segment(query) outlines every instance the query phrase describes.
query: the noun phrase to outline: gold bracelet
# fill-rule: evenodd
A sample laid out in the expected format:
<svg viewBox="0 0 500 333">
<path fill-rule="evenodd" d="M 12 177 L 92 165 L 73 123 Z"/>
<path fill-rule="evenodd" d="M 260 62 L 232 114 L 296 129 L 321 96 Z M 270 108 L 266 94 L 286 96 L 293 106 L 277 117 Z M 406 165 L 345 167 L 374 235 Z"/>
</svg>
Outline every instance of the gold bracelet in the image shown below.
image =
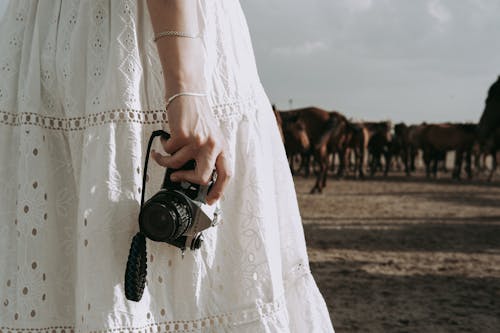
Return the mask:
<svg viewBox="0 0 500 333">
<path fill-rule="evenodd" d="M 199 34 L 194 34 L 186 32 L 178 31 L 162 31 L 164 32 L 159 32 L 159 33 L 155 35 L 154 42 L 156 42 L 159 38 L 167 36 L 185 37 L 190 38 L 198 38 L 199 36 Z"/>
</svg>

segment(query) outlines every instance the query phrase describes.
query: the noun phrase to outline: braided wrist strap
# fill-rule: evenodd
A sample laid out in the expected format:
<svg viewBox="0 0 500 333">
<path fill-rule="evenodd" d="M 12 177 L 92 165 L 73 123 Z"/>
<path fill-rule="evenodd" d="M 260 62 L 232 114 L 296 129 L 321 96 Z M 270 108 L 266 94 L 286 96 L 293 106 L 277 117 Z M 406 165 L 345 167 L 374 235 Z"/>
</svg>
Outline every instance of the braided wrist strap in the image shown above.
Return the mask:
<svg viewBox="0 0 500 333">
<path fill-rule="evenodd" d="M 133 238 L 128 257 L 125 274 L 125 294 L 127 299 L 133 301 L 138 302 L 142 297 L 146 283 L 147 267 L 147 262 L 146 239 L 145 235 L 140 232 L 138 232 Z"/>
<path fill-rule="evenodd" d="M 169 98 L 168 98 L 165 109 L 168 109 L 169 104 L 176 98 L 180 96 L 207 96 L 207 93 L 203 93 L 187 92 L 180 92 L 173 95 Z"/>
</svg>

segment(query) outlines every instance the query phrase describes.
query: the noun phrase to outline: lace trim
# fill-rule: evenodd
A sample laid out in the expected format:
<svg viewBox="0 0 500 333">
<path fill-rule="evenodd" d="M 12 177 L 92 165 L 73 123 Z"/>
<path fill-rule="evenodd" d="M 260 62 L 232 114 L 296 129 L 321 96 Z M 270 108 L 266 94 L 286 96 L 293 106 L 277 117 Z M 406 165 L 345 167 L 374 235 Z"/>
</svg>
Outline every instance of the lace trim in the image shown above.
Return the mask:
<svg viewBox="0 0 500 333">
<path fill-rule="evenodd" d="M 202 329 L 224 327 L 232 327 L 257 321 L 260 319 L 270 317 L 286 308 L 285 299 L 286 298 L 282 297 L 274 302 L 258 304 L 252 309 L 243 310 L 238 312 L 232 312 L 191 320 L 175 320 L 149 324 L 137 327 L 122 327 L 87 331 L 91 333 L 120 332 L 135 333 L 160 332 L 172 333 L 191 332 L 196 332 Z M 0 327 L 0 333 L 16 333 L 20 331 L 25 331 L 35 333 L 75 333 L 75 326 L 54 326 L 42 328 L 27 328 L 3 327 Z"/>
<path fill-rule="evenodd" d="M 129 333 L 153 333 L 157 332 L 174 333 L 190 333 L 198 332 L 202 329 L 226 327 L 234 327 L 267 318 L 271 318 L 281 311 L 286 310 L 286 300 L 285 295 L 283 295 L 271 303 L 261 303 L 250 309 L 230 312 L 217 315 L 209 316 L 193 320 L 180 320 L 166 321 L 144 325 L 139 327 L 122 327 L 88 331 L 90 333 L 108 333 L 112 332 Z M 21 328 L 7 327 L 1 326 L 0 333 L 17 333 L 23 331 L 34 333 L 75 333 L 75 326 L 54 326 L 43 328 Z M 299 278 L 311 273 L 307 265 L 303 264 L 298 264 L 289 272 L 288 276 L 285 280 L 285 288 L 290 288 Z"/>
<path fill-rule="evenodd" d="M 257 98 L 254 96 L 248 98 L 235 100 L 231 102 L 220 104 L 215 104 L 212 108 L 215 117 L 220 121 L 226 121 L 234 119 L 240 119 L 243 115 L 248 113 L 257 109 Z"/>
<path fill-rule="evenodd" d="M 0 124 L 11 126 L 31 125 L 53 130 L 72 131 L 84 130 L 88 128 L 109 123 L 132 123 L 149 124 L 168 123 L 166 114 L 164 110 L 138 110 L 126 108 L 127 109 L 115 109 L 87 115 L 80 117 L 57 117 L 39 114 L 32 112 L 26 112 L 14 113 L 0 110 Z M 252 98 L 230 102 L 213 106 L 212 110 L 216 118 L 220 121 L 227 121 L 231 119 L 239 118 L 250 110 L 255 110 L 256 101 Z"/>
<path fill-rule="evenodd" d="M 73 131 L 84 130 L 88 128 L 109 123 L 117 123 L 122 122 L 148 124 L 154 124 L 167 122 L 166 114 L 164 110 L 150 110 L 116 109 L 93 114 L 82 117 L 71 117 L 65 118 L 42 115 L 37 113 L 29 112 L 12 113 L 0 110 L 0 124 L 12 126 L 29 125 L 37 126 L 53 130 Z"/>
</svg>

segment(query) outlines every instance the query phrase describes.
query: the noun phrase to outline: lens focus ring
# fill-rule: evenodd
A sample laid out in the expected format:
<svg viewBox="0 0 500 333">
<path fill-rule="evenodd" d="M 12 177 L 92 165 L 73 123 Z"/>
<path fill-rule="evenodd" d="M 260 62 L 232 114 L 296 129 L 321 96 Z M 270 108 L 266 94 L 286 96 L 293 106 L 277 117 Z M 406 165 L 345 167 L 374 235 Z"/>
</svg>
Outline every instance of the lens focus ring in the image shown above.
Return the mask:
<svg viewBox="0 0 500 333">
<path fill-rule="evenodd" d="M 182 194 L 171 191 L 158 193 L 145 203 L 141 211 L 139 219 L 141 230 L 150 240 L 168 242 L 176 239 L 182 235 L 191 225 L 192 217 L 191 211 L 187 200 Z"/>
<path fill-rule="evenodd" d="M 174 239 L 180 237 L 189 227 L 191 223 L 191 218 L 188 206 L 184 203 L 177 201 L 173 201 L 170 203 L 174 208 L 175 206 L 176 218 L 176 230 L 172 238 Z"/>
</svg>

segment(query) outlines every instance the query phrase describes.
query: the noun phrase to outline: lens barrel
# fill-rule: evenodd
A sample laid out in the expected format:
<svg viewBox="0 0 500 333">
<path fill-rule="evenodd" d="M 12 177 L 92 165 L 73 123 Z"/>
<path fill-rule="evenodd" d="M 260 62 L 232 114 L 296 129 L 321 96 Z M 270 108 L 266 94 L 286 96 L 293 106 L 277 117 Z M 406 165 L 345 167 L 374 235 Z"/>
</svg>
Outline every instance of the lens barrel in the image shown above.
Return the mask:
<svg viewBox="0 0 500 333">
<path fill-rule="evenodd" d="M 160 191 L 144 204 L 139 216 L 139 222 L 141 230 L 150 240 L 168 242 L 173 241 L 184 233 L 190 227 L 192 220 L 192 214 L 190 206 L 185 197 L 181 194 L 175 191 Z"/>
</svg>

